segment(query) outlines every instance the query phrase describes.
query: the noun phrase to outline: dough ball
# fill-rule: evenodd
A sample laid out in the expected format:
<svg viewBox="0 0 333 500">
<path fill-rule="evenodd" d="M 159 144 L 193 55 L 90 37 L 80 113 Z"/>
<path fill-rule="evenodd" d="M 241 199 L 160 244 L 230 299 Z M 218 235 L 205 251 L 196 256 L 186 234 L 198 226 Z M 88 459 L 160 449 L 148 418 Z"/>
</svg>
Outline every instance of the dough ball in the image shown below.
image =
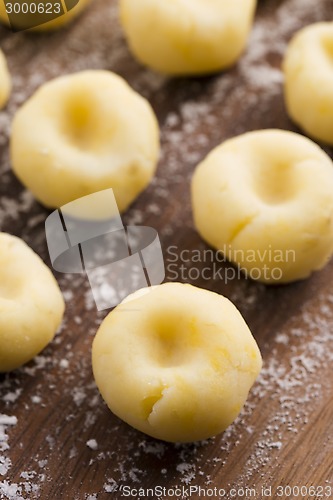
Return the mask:
<svg viewBox="0 0 333 500">
<path fill-rule="evenodd" d="M 220 71 L 235 63 L 245 48 L 252 22 L 256 5 L 256 0 L 134 0 L 121 0 L 120 4 L 122 24 L 130 47 L 136 57 L 144 64 L 162 73 L 174 75 L 196 75 L 207 74 Z"/>
<path fill-rule="evenodd" d="M 186 284 L 168 283 L 159 286 L 140 290 L 127 298 L 107 316 L 100 327 L 94 340 L 92 356 L 94 376 L 98 387 L 109 408 L 120 418 L 137 429 L 156 438 L 173 442 L 188 442 L 208 438 L 225 430 L 238 415 L 261 368 L 261 356 L 257 345 L 240 313 L 229 300 L 215 293 Z"/>
<path fill-rule="evenodd" d="M 4 107 L 8 100 L 11 89 L 11 80 L 7 64 L 5 57 L 3 53 L 0 48 L 0 110 Z"/>
<path fill-rule="evenodd" d="M 285 283 L 305 278 L 325 265 L 333 253 L 333 165 L 331 160 L 315 143 L 297 134 L 280 130 L 264 130 L 245 134 L 227 141 L 212 151 L 196 169 L 192 182 L 192 202 L 196 227 L 201 235 L 209 244 L 223 253 L 229 261 L 238 264 L 249 277 L 267 283 Z"/>
<path fill-rule="evenodd" d="M 62 320 L 64 311 L 64 302 L 58 285 L 51 272 L 36 253 L 31 249 L 20 239 L 5 233 L 0 233 L 0 372 L 6 372 L 17 368 L 34 358 L 53 338 Z"/>
<path fill-rule="evenodd" d="M 73 8 L 61 16 L 54 19 L 50 21 L 35 27 L 29 31 L 41 32 L 50 31 L 58 29 L 68 24 L 81 13 L 92 0 L 80 0 L 78 4 Z M 5 2 L 0 1 L 0 20 L 4 25 L 10 26 L 8 15 L 6 11 Z M 69 1 L 67 3 L 69 7 L 72 2 Z M 38 4 L 38 0 L 34 0 L 37 4 Z M 63 6 L 65 2 L 61 2 Z"/>
<path fill-rule="evenodd" d="M 317 140 L 333 145 L 333 22 L 313 24 L 303 29 L 296 34 L 288 46 L 283 65 L 285 80 L 285 99 L 288 112 L 291 118 L 310 136 Z"/>
<path fill-rule="evenodd" d="M 148 102 L 128 86 L 122 78 L 108 71 L 92 70 L 61 77 L 44 84 L 17 112 L 12 125 L 11 148 L 12 167 L 17 176 L 26 187 L 30 189 L 36 198 L 47 207 L 58 208 L 78 198 L 112 187 L 120 210 L 124 211 L 148 184 L 154 174 L 159 155 L 159 130 L 156 118 Z"/>
</svg>

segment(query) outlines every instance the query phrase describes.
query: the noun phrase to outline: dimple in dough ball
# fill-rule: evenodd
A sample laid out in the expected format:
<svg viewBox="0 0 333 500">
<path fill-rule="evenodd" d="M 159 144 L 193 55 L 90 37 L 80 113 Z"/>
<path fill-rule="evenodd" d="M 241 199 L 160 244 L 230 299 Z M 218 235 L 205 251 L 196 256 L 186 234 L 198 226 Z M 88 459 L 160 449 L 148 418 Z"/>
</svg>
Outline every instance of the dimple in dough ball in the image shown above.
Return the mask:
<svg viewBox="0 0 333 500">
<path fill-rule="evenodd" d="M 8 100 L 11 88 L 11 80 L 7 64 L 5 57 L 3 53 L 0 48 L 0 109 L 4 107 Z"/>
<path fill-rule="evenodd" d="M 127 298 L 106 317 L 99 329 L 93 343 L 92 358 L 94 375 L 98 388 L 112 412 L 136 429 L 156 438 L 173 442 L 189 442 L 211 437 L 225 430 L 234 420 L 242 409 L 251 388 L 261 369 L 261 356 L 257 345 L 240 313 L 230 301 L 215 293 L 186 284 L 169 283 L 140 290 Z"/>
<path fill-rule="evenodd" d="M 297 33 L 289 44 L 284 60 L 283 67 L 285 78 L 285 99 L 288 112 L 291 118 L 310 136 L 320 141 L 333 145 L 333 22 L 319 23 L 308 26 Z"/>
<path fill-rule="evenodd" d="M 133 90 L 129 86 L 122 78 L 108 71 L 92 70 L 61 77 L 44 84 L 18 111 L 13 121 L 11 139 L 11 156 L 13 170 L 25 186 L 29 188 L 40 202 L 49 207 L 59 207 L 84 196 L 112 187 L 120 211 L 124 211 L 148 184 L 154 174 L 159 155 L 159 127 L 155 116 L 148 102 Z"/>
<path fill-rule="evenodd" d="M 265 130 L 248 133 L 227 141 L 211 152 L 195 171 L 192 182 L 192 201 L 195 224 L 200 234 L 210 245 L 219 250 L 231 261 L 239 265 L 249 277 L 268 283 L 285 283 L 305 278 L 325 265 L 333 252 L 333 164 L 329 157 L 312 141 L 297 134 L 279 130 Z"/>
<path fill-rule="evenodd" d="M 253 19 L 256 4 L 256 0 L 134 0 L 121 0 L 120 4 L 122 24 L 131 49 L 136 57 L 144 64 L 162 73 L 174 75 L 196 75 L 213 73 L 229 67 L 237 61 L 245 47 Z"/>
<path fill-rule="evenodd" d="M 92 0 L 80 0 L 78 4 L 73 8 L 59 17 L 43 24 L 37 26 L 31 29 L 30 31 L 42 32 L 46 31 L 50 31 L 58 29 L 68 24 L 81 13 Z M 0 1 L 0 21 L 8 26 L 10 25 L 8 16 L 5 6 L 6 2 Z M 38 0 L 34 1 L 38 6 Z M 59 0 L 63 5 L 65 4 Z M 70 4 L 70 2 L 67 3 Z"/>
<path fill-rule="evenodd" d="M 33 358 L 52 340 L 62 320 L 64 309 L 64 302 L 58 285 L 51 272 L 36 253 L 31 249 L 20 239 L 5 233 L 0 233 L 0 372 L 10 371 L 19 367 Z"/>
</svg>

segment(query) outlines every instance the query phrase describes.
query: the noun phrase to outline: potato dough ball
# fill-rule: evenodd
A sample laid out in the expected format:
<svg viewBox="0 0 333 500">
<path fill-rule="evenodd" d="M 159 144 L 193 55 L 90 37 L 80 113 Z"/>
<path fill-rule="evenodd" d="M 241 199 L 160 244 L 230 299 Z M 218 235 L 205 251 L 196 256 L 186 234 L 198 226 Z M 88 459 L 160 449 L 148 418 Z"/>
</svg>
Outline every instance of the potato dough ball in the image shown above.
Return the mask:
<svg viewBox="0 0 333 500">
<path fill-rule="evenodd" d="M 92 0 L 80 0 L 78 4 L 70 10 L 61 16 L 48 22 L 35 27 L 30 29 L 33 31 L 37 31 L 39 32 L 55 30 L 64 26 L 72 21 L 76 17 L 84 10 L 86 6 Z M 5 3 L 7 2 L 0 1 L 0 21 L 8 26 L 10 24 L 6 10 Z M 69 0 L 68 4 L 69 6 L 71 2 Z M 39 3 L 36 1 L 37 5 Z"/>
<path fill-rule="evenodd" d="M 54 336 L 62 320 L 64 309 L 64 302 L 59 288 L 56 281 L 51 272 L 36 253 L 31 249 L 20 239 L 5 233 L 0 233 L 0 373 L 15 369 L 27 362 L 44 349 Z"/>
<path fill-rule="evenodd" d="M 300 135 L 280 130 L 265 130 L 248 133 L 227 141 L 218 147 L 197 167 L 192 182 L 192 200 L 195 223 L 200 234 L 210 245 L 219 250 L 232 262 L 238 264 L 249 277 L 268 283 L 284 283 L 308 277 L 313 271 L 321 269 L 333 253 L 333 165 L 331 160 L 316 144 Z"/>
<path fill-rule="evenodd" d="M 11 87 L 11 80 L 6 61 L 5 57 L 3 53 L 0 48 L 0 109 L 6 104 L 10 93 Z"/>
<path fill-rule="evenodd" d="M 320 141 L 333 145 L 333 22 L 313 24 L 299 31 L 289 44 L 284 61 L 283 66 L 285 77 L 285 97 L 287 109 L 290 116 L 308 135 Z"/>
<path fill-rule="evenodd" d="M 94 376 L 98 387 L 109 408 L 119 417 L 135 428 L 155 438 L 173 442 L 186 442 L 204 439 L 224 431 L 234 420 L 241 410 L 252 386 L 261 369 L 261 355 L 256 343 L 240 313 L 230 301 L 216 293 L 179 283 L 168 283 L 154 287 L 143 289 L 131 295 L 107 316 L 100 327 L 94 340 L 92 355 Z"/>
<path fill-rule="evenodd" d="M 153 176 L 159 156 L 159 130 L 155 116 L 148 102 L 129 87 L 122 78 L 108 71 L 92 70 L 58 78 L 42 86 L 18 111 L 13 121 L 11 141 L 11 154 L 13 170 L 25 186 L 29 188 L 40 202 L 49 207 L 59 207 L 84 196 L 113 187 L 119 210 L 124 211 L 148 184 Z"/>
<path fill-rule="evenodd" d="M 173 75 L 193 75 L 213 73 L 229 67 L 237 61 L 245 47 L 251 26 L 256 5 L 256 0 L 134 0 L 121 0 L 120 4 L 122 24 L 131 49 L 137 58 L 144 64 L 160 72 Z"/>
</svg>

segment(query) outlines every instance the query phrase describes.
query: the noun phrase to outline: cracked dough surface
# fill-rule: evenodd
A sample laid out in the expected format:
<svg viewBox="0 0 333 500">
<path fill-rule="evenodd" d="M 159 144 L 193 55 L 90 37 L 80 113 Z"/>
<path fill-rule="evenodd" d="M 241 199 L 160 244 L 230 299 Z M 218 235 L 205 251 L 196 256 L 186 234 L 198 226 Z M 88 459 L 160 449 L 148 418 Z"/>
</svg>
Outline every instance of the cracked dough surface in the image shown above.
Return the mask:
<svg viewBox="0 0 333 500">
<path fill-rule="evenodd" d="M 283 63 L 283 67 L 285 78 L 285 99 L 288 112 L 291 118 L 310 136 L 320 141 L 333 145 L 333 22 L 314 24 L 300 30 L 293 38 L 289 44 Z"/>
<path fill-rule="evenodd" d="M 35 27 L 30 30 L 32 31 L 41 32 L 55 30 L 60 28 L 64 26 L 70 22 L 80 14 L 92 0 L 80 0 L 78 4 L 72 9 L 61 16 L 55 19 L 48 22 Z M 0 4 L 0 21 L 5 24 L 9 26 L 9 21 L 5 6 L 5 2 L 1 1 Z M 36 1 L 37 5 L 39 3 Z"/>
<path fill-rule="evenodd" d="M 90 70 L 57 78 L 43 85 L 17 112 L 13 120 L 11 139 L 11 157 L 13 170 L 22 183 L 28 188 L 41 203 L 49 207 L 58 208 L 74 200 L 99 191 L 112 188 L 120 211 L 124 211 L 148 184 L 154 174 L 159 155 L 159 127 L 153 111 L 148 101 L 135 92 L 122 78 L 111 72 L 100 70 Z"/>
<path fill-rule="evenodd" d="M 62 320 L 64 309 L 64 302 L 58 285 L 51 272 L 41 259 L 23 240 L 5 233 L 0 233 L 0 372 L 5 372 L 17 368 L 35 357 L 53 338 Z"/>
<path fill-rule="evenodd" d="M 195 224 L 202 237 L 213 247 L 222 251 L 229 260 L 237 264 L 252 277 L 268 283 L 285 282 L 306 278 L 314 271 L 322 268 L 327 262 L 333 251 L 333 165 L 331 160 L 315 143 L 297 134 L 280 130 L 265 130 L 247 133 L 227 141 L 212 151 L 196 169 L 192 182 L 192 201 Z M 275 268 L 280 269 L 281 273 L 275 272 Z"/>
<path fill-rule="evenodd" d="M 122 24 L 130 47 L 136 57 L 144 64 L 162 73 L 177 75 L 184 75 L 205 74 L 219 71 L 234 64 L 244 50 L 252 23 L 256 4 L 256 0 L 134 0 L 121 0 L 120 7 Z"/>
<path fill-rule="evenodd" d="M 109 407 L 116 415 L 135 428 L 153 437 L 172 442 L 186 442 L 204 439 L 224 431 L 238 415 L 261 368 L 261 356 L 257 345 L 240 313 L 229 300 L 215 293 L 186 284 L 167 283 L 154 287 L 140 290 L 127 298 L 107 316 L 100 327 L 94 340 L 92 355 L 94 377 L 101 393 Z"/>
<path fill-rule="evenodd" d="M 11 88 L 11 80 L 7 64 L 5 57 L 3 53 L 0 48 L 0 109 L 4 107 L 8 100 Z"/>
</svg>

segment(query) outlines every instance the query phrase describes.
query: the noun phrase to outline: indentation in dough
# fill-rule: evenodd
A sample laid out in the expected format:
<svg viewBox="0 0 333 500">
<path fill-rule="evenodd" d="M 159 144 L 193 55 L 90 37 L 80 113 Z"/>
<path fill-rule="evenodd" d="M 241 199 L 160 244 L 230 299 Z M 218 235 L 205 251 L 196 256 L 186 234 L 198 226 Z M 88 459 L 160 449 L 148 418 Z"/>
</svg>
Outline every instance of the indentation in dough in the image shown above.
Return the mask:
<svg viewBox="0 0 333 500">
<path fill-rule="evenodd" d="M 98 102 L 87 91 L 77 92 L 72 91 L 64 103 L 63 108 L 62 128 L 68 142 L 81 150 L 90 151 L 97 151 L 108 146 L 112 137 L 114 125 L 112 126 L 108 120 L 102 119 L 101 121 L 99 106 Z"/>
<path fill-rule="evenodd" d="M 195 319 L 191 318 L 185 321 L 176 311 L 171 311 L 164 317 L 156 318 L 152 323 L 151 345 L 152 347 L 151 355 L 158 365 L 164 367 L 168 367 L 179 366 L 190 360 L 194 354 L 200 347 L 200 336 Z"/>
<path fill-rule="evenodd" d="M 293 165 L 287 162 L 276 162 L 276 164 L 264 166 L 260 166 L 254 174 L 254 186 L 258 196 L 264 203 L 271 205 L 276 205 L 284 203 L 294 198 L 297 187 L 297 182 L 296 184 L 297 177 L 294 172 Z"/>
<path fill-rule="evenodd" d="M 333 66 L 333 38 L 330 36 L 323 36 L 322 41 L 322 46 L 324 50 L 325 53 L 332 64 Z"/>
</svg>

